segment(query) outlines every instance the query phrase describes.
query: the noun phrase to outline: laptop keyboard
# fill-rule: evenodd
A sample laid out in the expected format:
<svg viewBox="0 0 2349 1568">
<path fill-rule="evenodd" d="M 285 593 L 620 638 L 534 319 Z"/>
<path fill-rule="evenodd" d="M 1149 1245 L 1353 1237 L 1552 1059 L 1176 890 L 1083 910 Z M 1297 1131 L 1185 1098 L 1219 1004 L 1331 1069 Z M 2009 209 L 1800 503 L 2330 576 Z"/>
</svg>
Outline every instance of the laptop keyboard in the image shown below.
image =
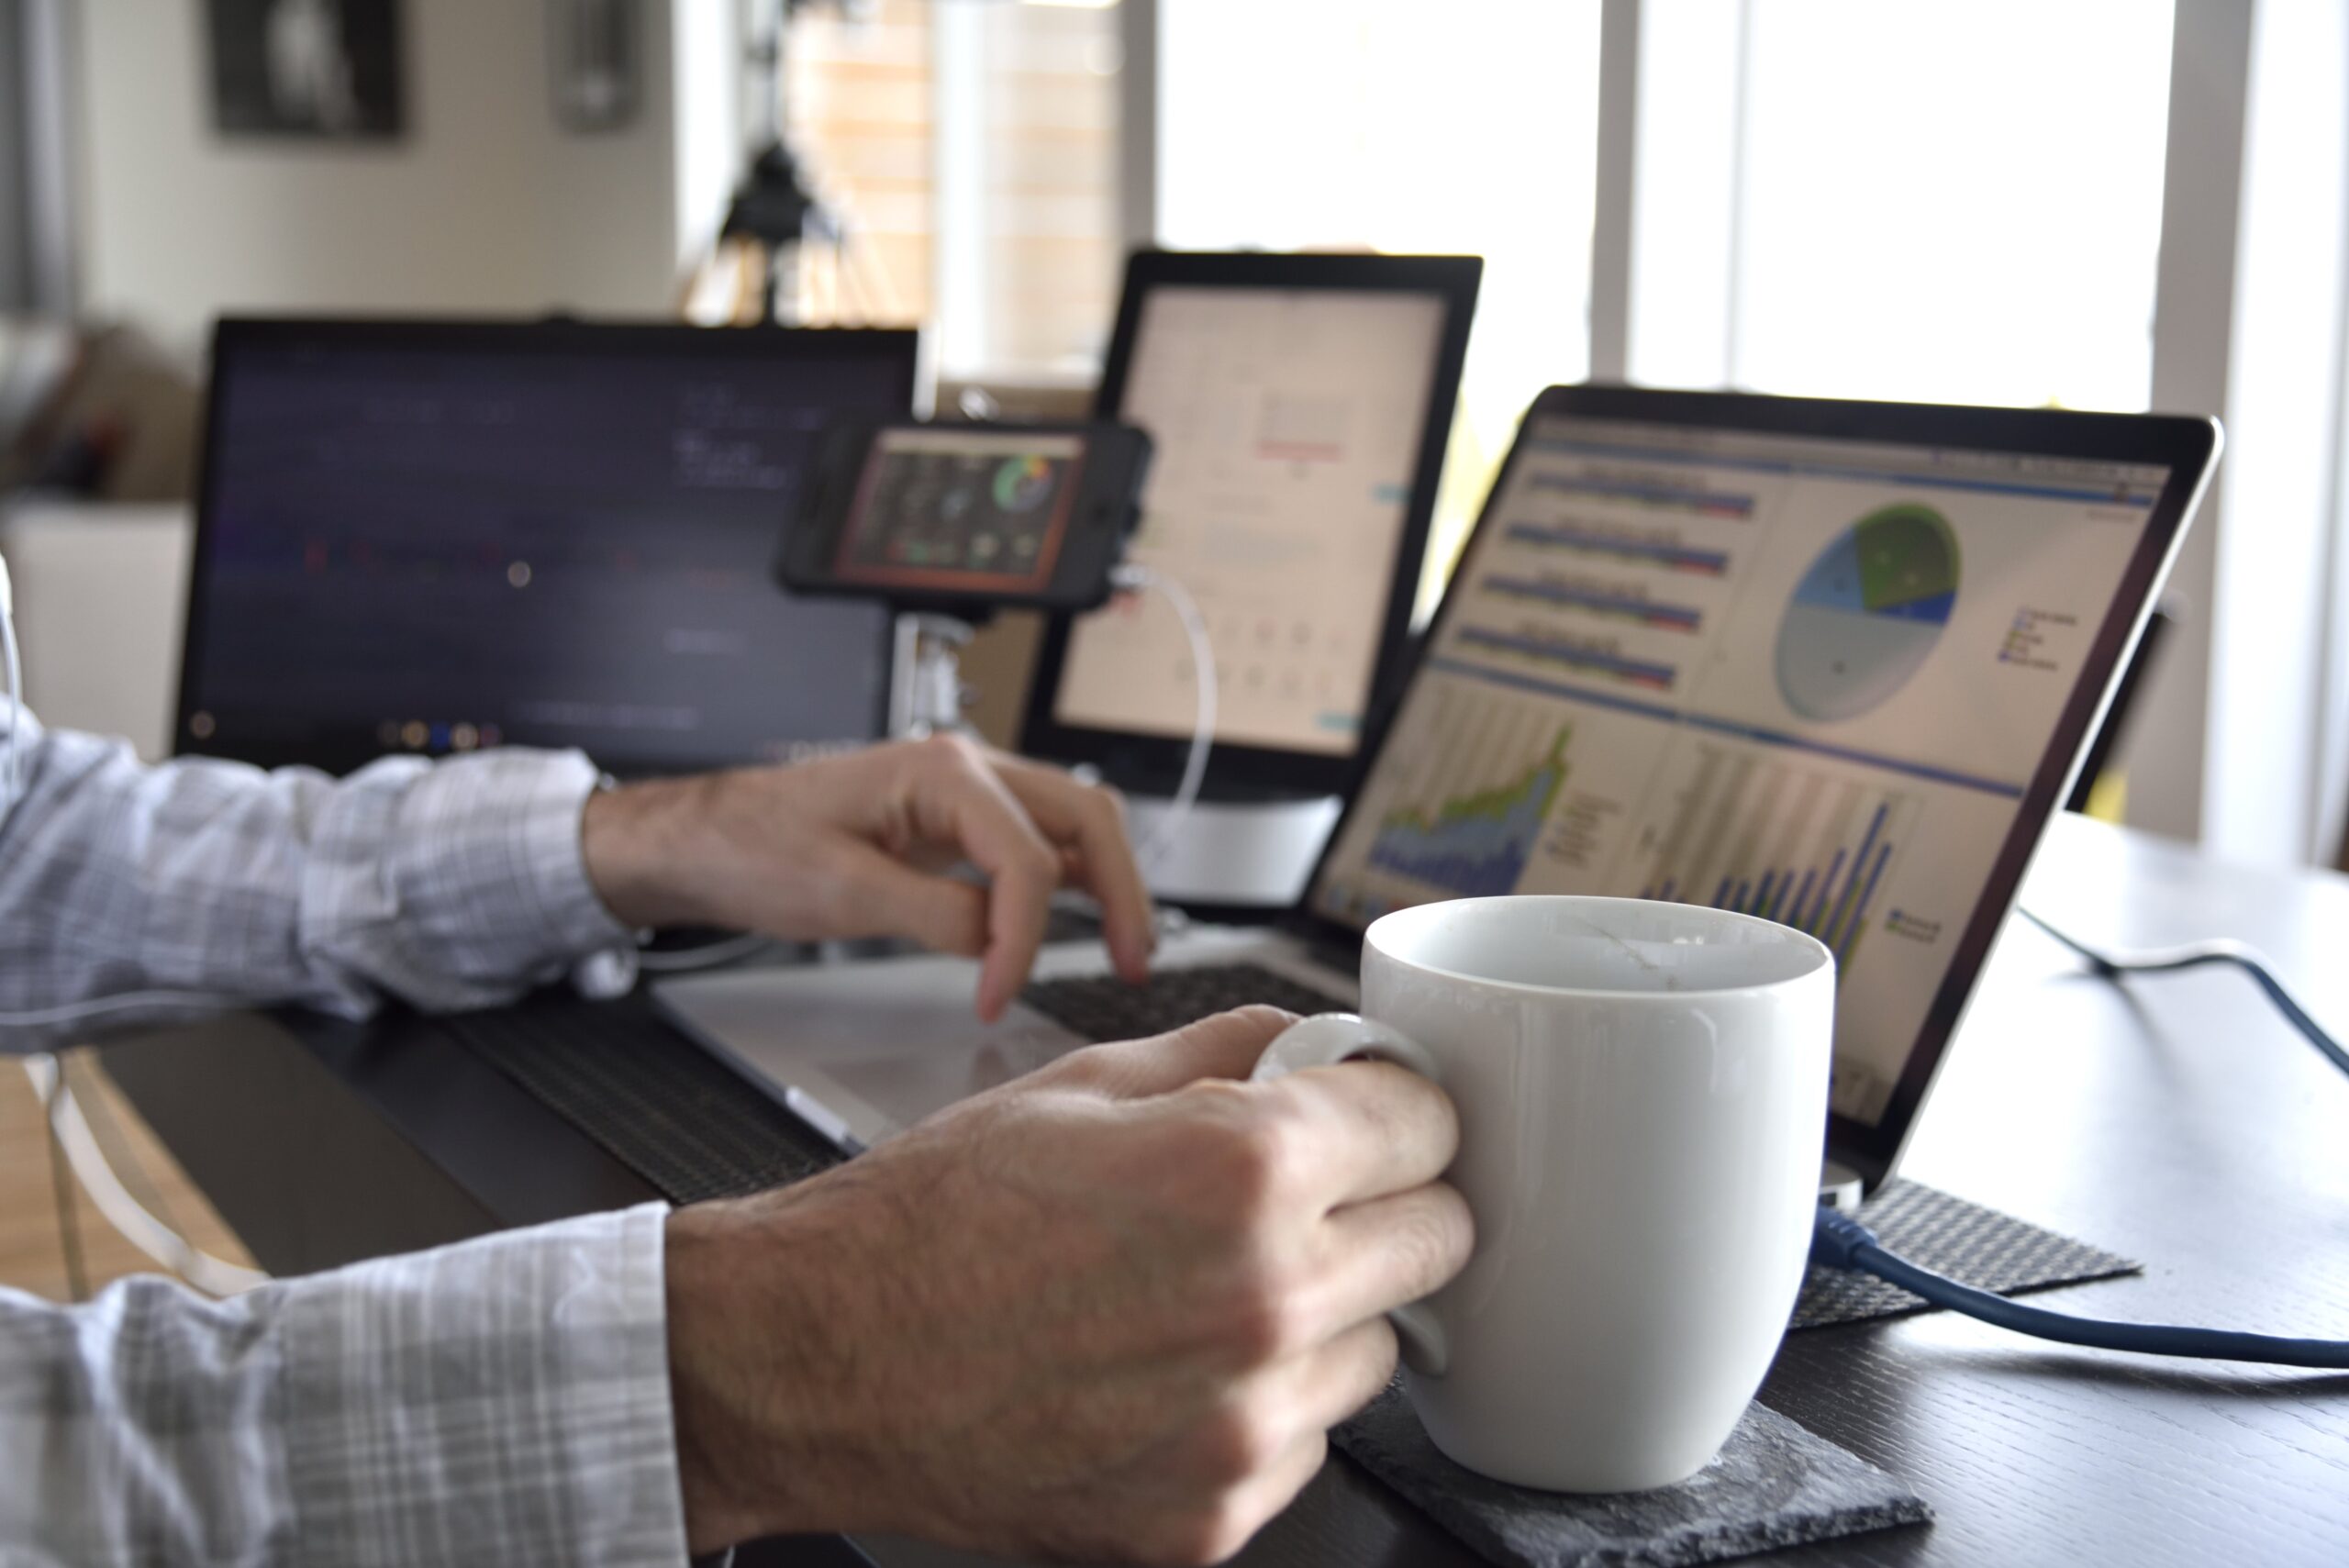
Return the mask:
<svg viewBox="0 0 2349 1568">
<path fill-rule="evenodd" d="M 551 991 L 515 1006 L 446 1017 L 440 1026 L 464 1049 L 515 1081 L 674 1202 L 685 1203 L 755 1192 L 810 1176 L 838 1162 L 840 1156 L 801 1121 L 661 1019 L 639 998 L 596 1005 Z"/>
<path fill-rule="evenodd" d="M 1214 1013 L 1251 1004 L 1267 1004 L 1303 1015 L 1345 1008 L 1351 1004 L 1253 963 L 1240 962 L 1174 969 L 1155 973 L 1142 985 L 1131 985 L 1109 974 L 1031 983 L 1020 995 L 1026 1004 L 1083 1038 L 1095 1042 L 1146 1037 L 1174 1029 Z"/>
</svg>

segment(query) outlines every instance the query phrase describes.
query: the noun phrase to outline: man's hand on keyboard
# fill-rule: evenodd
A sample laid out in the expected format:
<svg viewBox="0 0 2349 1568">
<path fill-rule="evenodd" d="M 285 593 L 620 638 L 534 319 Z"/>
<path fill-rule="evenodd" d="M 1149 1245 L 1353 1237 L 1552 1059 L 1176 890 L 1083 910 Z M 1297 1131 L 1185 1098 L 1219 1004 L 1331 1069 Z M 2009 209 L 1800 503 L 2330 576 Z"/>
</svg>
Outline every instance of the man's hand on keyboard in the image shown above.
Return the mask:
<svg viewBox="0 0 2349 1568">
<path fill-rule="evenodd" d="M 1208 1563 L 1232 1553 L 1319 1469 L 1328 1431 L 1386 1385 L 1397 1350 L 1383 1311 L 1440 1287 L 1468 1258 L 1473 1227 L 1458 1194 L 1437 1181 L 1458 1140 L 1451 1103 L 1428 1082 L 1387 1064 L 1345 1063 L 1258 1084 L 1240 1081 L 1291 1015 L 1254 1006 L 1147 1040 L 1094 1047 L 948 1111 L 831 1173 L 761 1197 L 680 1210 L 668 1222 L 671 1370 L 690 1541 L 696 1551 L 758 1533 L 844 1529 L 894 1532 L 1019 1558 Z"/>
<path fill-rule="evenodd" d="M 956 737 L 881 746 L 833 760 L 635 785 L 591 796 L 583 821 L 583 848 L 590 876 L 616 917 L 631 926 L 710 925 L 797 940 L 890 936 L 909 938 L 941 951 L 985 957 L 976 1006 L 983 1018 L 997 1018 L 1023 984 L 1041 941 L 1052 893 L 1064 886 L 1083 887 L 1099 900 L 1108 946 L 1120 975 L 1142 979 L 1154 938 L 1149 897 L 1125 833 L 1122 808 L 1114 793 Z M 965 862 L 985 874 L 984 885 L 944 873 Z"/>
</svg>

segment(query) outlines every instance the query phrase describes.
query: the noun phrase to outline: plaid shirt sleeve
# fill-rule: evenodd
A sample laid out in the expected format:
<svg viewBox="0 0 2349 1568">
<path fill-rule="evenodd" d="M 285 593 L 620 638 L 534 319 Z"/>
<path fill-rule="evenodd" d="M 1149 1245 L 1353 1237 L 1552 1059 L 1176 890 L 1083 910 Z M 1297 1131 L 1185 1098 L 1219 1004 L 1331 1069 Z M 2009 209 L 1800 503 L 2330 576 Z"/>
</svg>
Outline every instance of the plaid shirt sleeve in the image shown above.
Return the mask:
<svg viewBox="0 0 2349 1568">
<path fill-rule="evenodd" d="M 683 1564 L 686 1549 L 667 1383 L 662 1251 L 663 1207 L 651 1205 L 282 1283 L 214 1304 L 153 1277 L 123 1281 L 79 1309 L 0 1290 L 0 1561 L 135 1567 L 172 1563 L 297 1563 L 329 1568 L 402 1564 Z"/>
<path fill-rule="evenodd" d="M 158 1279 L 129 1280 L 75 1309 L 0 1290 L 0 1561 L 82 1564 L 682 1562 L 685 1549 L 667 1379 L 661 1207 L 651 1206 L 262 1287 L 215 1304 Z M 300 1001 L 357 1017 L 389 994 L 433 1009 L 497 1003 L 600 949 L 630 945 L 593 892 L 580 854 L 580 810 L 596 775 L 579 755 L 499 751 L 441 763 L 387 760 L 347 779 L 192 760 L 146 767 L 122 743 L 41 728 L 22 716 L 26 787 L 0 826 L 0 1011 L 25 1012 L 139 989 L 194 992 L 232 1002 Z M 44 1031 L 0 1029 L 0 1051 L 37 1046 Z"/>
<path fill-rule="evenodd" d="M 145 766 L 123 742 L 43 728 L 25 717 L 26 789 L 0 825 L 0 1011 L 18 1012 L 150 988 L 203 993 L 231 1002 L 297 1002 L 362 1017 L 388 994 L 433 1010 L 505 1002 L 596 951 L 634 945 L 596 897 L 581 858 L 580 813 L 597 774 L 581 754 L 505 750 L 440 762 L 389 758 L 339 782 L 307 769 L 273 772 L 196 758 Z"/>
</svg>

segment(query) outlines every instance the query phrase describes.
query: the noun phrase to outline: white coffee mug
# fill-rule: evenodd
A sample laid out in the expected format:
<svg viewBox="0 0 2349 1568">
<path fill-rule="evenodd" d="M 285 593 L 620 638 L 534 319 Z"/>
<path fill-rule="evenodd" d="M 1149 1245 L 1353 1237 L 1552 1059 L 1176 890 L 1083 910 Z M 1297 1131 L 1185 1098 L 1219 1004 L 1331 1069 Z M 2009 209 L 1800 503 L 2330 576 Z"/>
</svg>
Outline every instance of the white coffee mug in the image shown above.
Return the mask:
<svg viewBox="0 0 2349 1568">
<path fill-rule="evenodd" d="M 1835 984 L 1833 954 L 1818 939 L 1761 918 L 1694 906 L 1637 900 L 1531 895 L 1450 900 L 1389 914 L 1368 928 L 1362 961 L 1363 1016 L 1327 1014 L 1297 1023 L 1275 1040 L 1253 1073 L 1258 1081 L 1364 1055 L 1394 1061 L 1438 1082 L 1458 1108 L 1462 1147 L 1446 1177 L 1464 1194 L 1476 1223 L 1476 1245 L 1465 1271 L 1438 1294 L 1395 1313 L 1410 1399 L 1436 1446 L 1465 1467 L 1519 1485 L 1577 1493 L 1650 1489 L 1688 1479 L 1717 1455 L 1759 1386 L 1784 1332 L 1804 1273 L 1823 1150 Z"/>
</svg>

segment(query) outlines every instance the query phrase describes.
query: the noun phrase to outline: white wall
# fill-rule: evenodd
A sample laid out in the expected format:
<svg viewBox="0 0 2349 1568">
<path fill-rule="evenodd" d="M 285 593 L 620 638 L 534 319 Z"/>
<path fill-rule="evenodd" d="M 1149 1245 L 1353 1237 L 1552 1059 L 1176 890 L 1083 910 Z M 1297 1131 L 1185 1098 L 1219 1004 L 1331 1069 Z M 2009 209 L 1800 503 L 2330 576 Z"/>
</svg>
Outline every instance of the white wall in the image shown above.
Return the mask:
<svg viewBox="0 0 2349 1568">
<path fill-rule="evenodd" d="M 2349 280 L 2349 229 L 2344 229 L 2343 197 L 2349 183 L 2349 19 L 2335 0 L 2262 0 L 2254 17 L 2243 161 L 2225 458 L 2213 600 L 2210 719 L 2206 751 L 2203 841 L 2228 858 L 2288 865 L 2332 859 L 2340 825 L 2326 803 L 2339 799 L 2338 695 L 2325 689 L 2328 617 L 2335 611 L 2335 488 L 2340 476 L 2344 280 Z"/>
<path fill-rule="evenodd" d="M 2171 585 L 2187 613 L 2142 697 L 2126 760 L 2131 821 L 2199 841 L 2227 859 L 2283 864 L 2333 858 L 2349 768 L 2349 552 L 2343 551 L 2344 454 L 2349 452 L 2342 392 L 2349 381 L 2349 237 L 2342 205 L 2349 157 L 2349 24 L 2333 0 L 2178 0 L 2161 298 L 2155 322 L 2154 405 L 2165 408 L 2221 410 L 2229 440 L 2215 495 L 2185 549 Z"/>
<path fill-rule="evenodd" d="M 222 137 L 212 128 L 200 7 L 194 0 L 84 0 L 80 8 L 77 93 L 84 206 L 81 239 L 83 307 L 94 313 L 131 315 L 181 344 L 199 342 L 212 316 L 233 310 L 575 311 L 620 314 L 673 312 L 681 257 L 694 248 L 679 179 L 680 138 L 671 0 L 643 5 L 641 94 L 636 117 L 621 130 L 576 134 L 559 126 L 551 103 L 547 6 L 540 0 L 406 0 L 406 130 L 397 142 L 340 146 Z M 674 0 L 678 6 L 732 9 L 724 0 Z"/>
</svg>

